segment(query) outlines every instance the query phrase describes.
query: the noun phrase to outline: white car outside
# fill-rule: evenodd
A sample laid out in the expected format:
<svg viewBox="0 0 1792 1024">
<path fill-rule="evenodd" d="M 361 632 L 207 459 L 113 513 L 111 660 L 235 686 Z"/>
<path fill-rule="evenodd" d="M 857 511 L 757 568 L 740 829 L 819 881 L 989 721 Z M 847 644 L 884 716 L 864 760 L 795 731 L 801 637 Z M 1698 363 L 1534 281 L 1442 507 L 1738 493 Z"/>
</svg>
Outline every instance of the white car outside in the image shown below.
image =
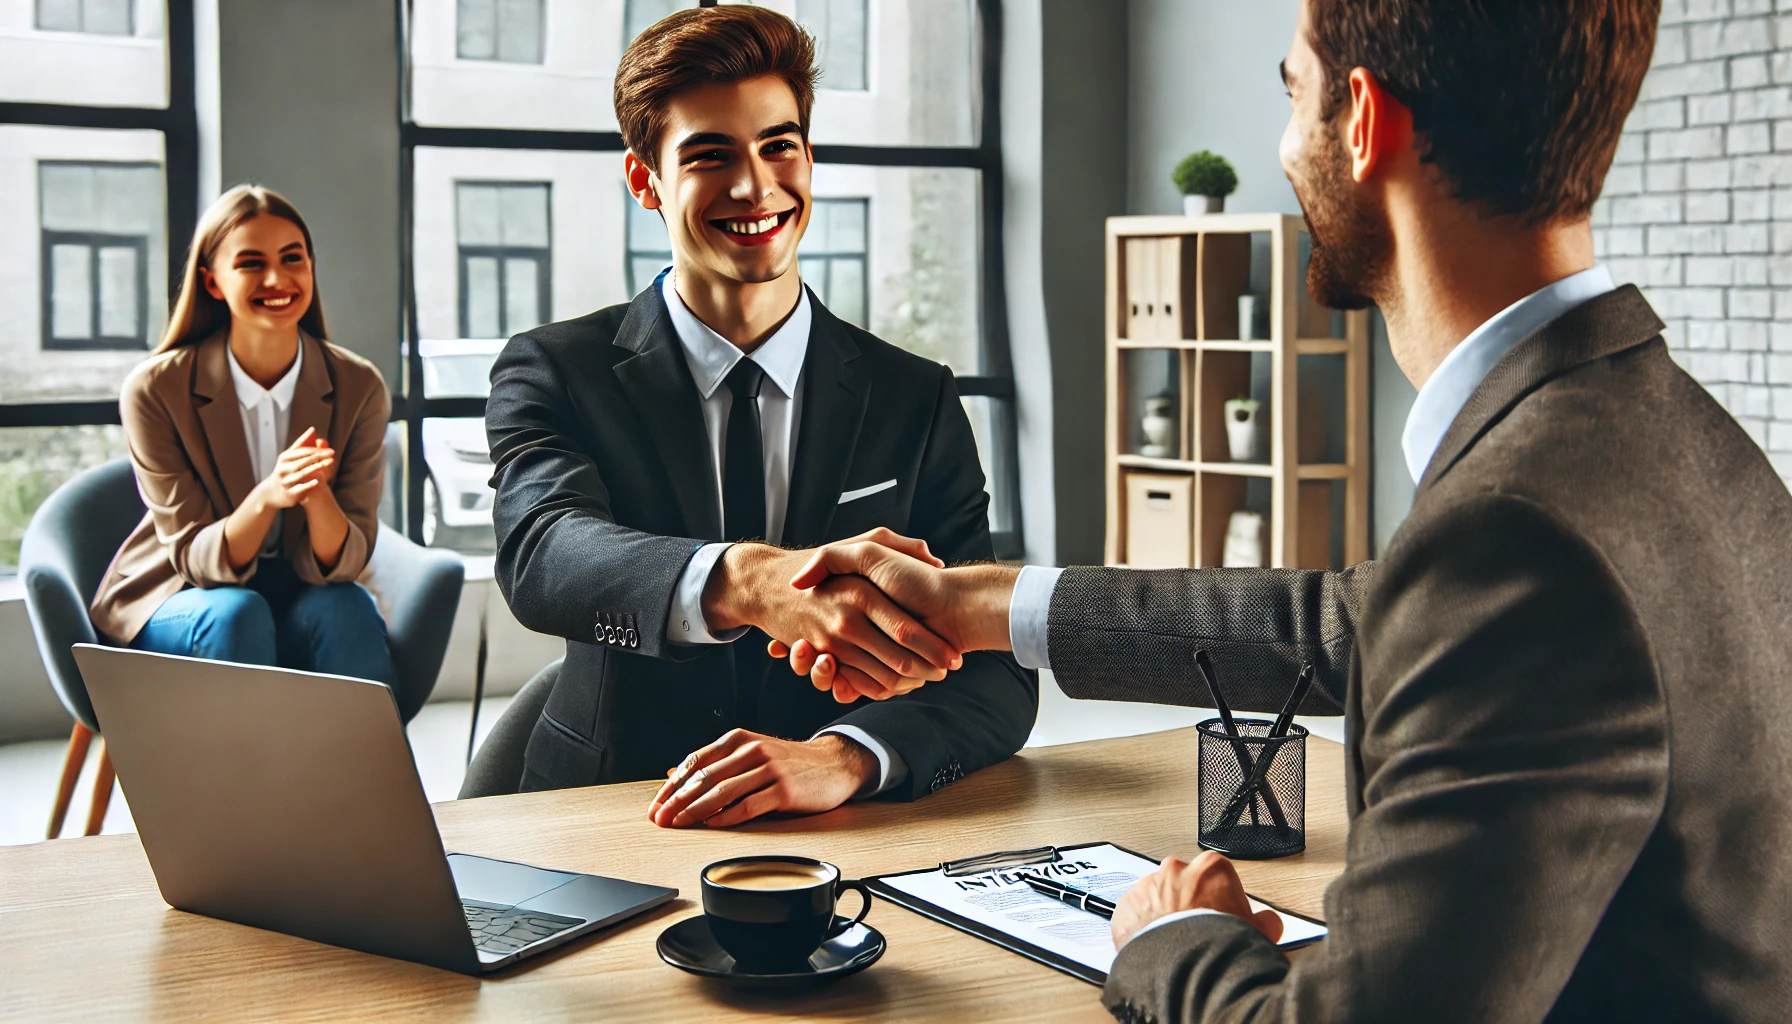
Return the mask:
<svg viewBox="0 0 1792 1024">
<path fill-rule="evenodd" d="M 425 543 L 432 543 L 438 527 L 462 528 L 491 526 L 494 491 L 488 484 L 493 468 L 482 418 L 429 418 L 423 422 L 424 457 L 427 470 L 424 499 Z M 424 370 L 424 394 L 429 397 L 488 397 L 490 368 L 506 342 L 502 339 L 423 339 L 419 344 Z"/>
</svg>

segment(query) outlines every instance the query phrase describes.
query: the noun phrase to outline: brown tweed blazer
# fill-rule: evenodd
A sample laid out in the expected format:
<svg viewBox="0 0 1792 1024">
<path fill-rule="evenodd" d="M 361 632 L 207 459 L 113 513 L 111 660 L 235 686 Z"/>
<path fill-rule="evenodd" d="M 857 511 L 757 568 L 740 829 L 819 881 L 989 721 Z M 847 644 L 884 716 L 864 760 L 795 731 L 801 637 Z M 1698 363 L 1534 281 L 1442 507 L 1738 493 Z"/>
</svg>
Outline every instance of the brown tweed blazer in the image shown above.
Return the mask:
<svg viewBox="0 0 1792 1024">
<path fill-rule="evenodd" d="M 119 408 L 146 515 L 117 552 L 89 609 L 97 630 L 113 643 L 128 644 L 161 604 L 183 588 L 244 584 L 257 571 L 255 560 L 238 573 L 229 566 L 222 522 L 257 485 L 229 369 L 226 332 L 148 359 L 131 373 L 122 388 Z M 384 468 L 383 442 L 391 401 L 379 371 L 365 359 L 300 332 L 304 355 L 292 402 L 288 443 L 312 426 L 331 443 L 341 459 L 333 490 L 350 526 L 337 566 L 325 574 L 313 557 L 303 508 L 281 512 L 281 547 L 302 580 L 313 583 L 354 581 L 364 568 L 377 534 L 377 514 Z"/>
<path fill-rule="evenodd" d="M 1381 562 L 1342 573 L 1247 570 L 1072 570 L 1059 581 L 1048 624 L 1052 665 L 1071 696 L 1197 702 L 1187 684 L 1193 651 L 1211 646 L 1219 673 L 1257 710 L 1271 709 L 1303 660 L 1317 665 L 1326 688 L 1307 708 L 1345 705 L 1350 822 L 1346 869 L 1325 896 L 1330 938 L 1293 964 L 1241 918 L 1199 915 L 1149 931 L 1120 952 L 1103 1000 L 1121 1020 L 1294 1022 L 1787 1021 L 1792 1008 L 1792 495 L 1741 427 L 1668 356 L 1657 317 L 1633 287 L 1578 306 L 1520 343 L 1493 369 L 1449 429 Z"/>
</svg>

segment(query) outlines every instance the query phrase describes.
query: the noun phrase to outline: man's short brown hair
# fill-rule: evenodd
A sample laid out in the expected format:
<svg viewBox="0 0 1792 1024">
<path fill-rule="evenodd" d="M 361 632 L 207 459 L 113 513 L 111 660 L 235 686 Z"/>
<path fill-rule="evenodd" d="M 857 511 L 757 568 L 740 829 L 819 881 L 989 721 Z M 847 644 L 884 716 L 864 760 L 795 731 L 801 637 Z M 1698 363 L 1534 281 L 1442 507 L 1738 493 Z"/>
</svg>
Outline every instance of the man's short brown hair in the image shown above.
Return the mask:
<svg viewBox="0 0 1792 1024">
<path fill-rule="evenodd" d="M 649 27 L 631 43 L 621 58 L 614 81 L 614 103 L 623 141 L 641 162 L 657 173 L 657 149 L 665 124 L 665 104 L 680 91 L 700 84 L 736 82 L 772 74 L 784 79 L 795 95 L 803 137 L 807 139 L 817 77 L 814 40 L 806 31 L 782 14 L 748 4 L 680 10 Z"/>
<path fill-rule="evenodd" d="M 1421 134 L 1424 161 L 1439 167 L 1461 198 L 1495 215 L 1517 216 L 1533 224 L 1585 217 L 1602 188 L 1624 124 L 1652 58 L 1661 0 L 1389 0 L 1309 0 L 1309 39 L 1325 72 L 1325 112 L 1328 120 L 1349 102 L 1348 73 L 1363 66 L 1413 114 L 1415 132 Z"/>
</svg>

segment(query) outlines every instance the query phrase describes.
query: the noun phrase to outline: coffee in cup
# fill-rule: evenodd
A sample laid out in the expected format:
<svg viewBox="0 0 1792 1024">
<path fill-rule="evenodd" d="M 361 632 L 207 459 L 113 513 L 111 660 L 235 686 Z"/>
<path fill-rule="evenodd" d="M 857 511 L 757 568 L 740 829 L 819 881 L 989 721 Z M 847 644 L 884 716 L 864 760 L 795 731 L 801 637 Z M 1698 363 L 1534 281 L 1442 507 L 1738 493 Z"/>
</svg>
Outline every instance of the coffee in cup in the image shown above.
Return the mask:
<svg viewBox="0 0 1792 1024">
<path fill-rule="evenodd" d="M 809 858 L 790 856 L 751 856 L 721 861 L 704 868 L 700 880 L 704 912 L 714 938 L 739 964 L 751 970 L 799 969 L 822 943 L 865 919 L 872 897 L 862 881 L 841 878 L 837 866 Z M 839 894 L 855 889 L 864 901 L 857 916 L 849 921 L 835 923 L 835 908 Z"/>
</svg>

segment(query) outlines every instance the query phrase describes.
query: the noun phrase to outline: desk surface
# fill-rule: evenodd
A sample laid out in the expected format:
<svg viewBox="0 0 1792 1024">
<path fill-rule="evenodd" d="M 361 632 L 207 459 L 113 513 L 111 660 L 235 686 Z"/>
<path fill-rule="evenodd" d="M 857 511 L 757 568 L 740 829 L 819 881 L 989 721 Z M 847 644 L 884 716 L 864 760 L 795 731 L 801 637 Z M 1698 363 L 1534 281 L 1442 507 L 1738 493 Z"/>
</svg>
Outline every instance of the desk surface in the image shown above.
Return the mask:
<svg viewBox="0 0 1792 1024">
<path fill-rule="evenodd" d="M 0 850 L 0 1016 L 64 1019 L 197 1020 L 201 1019 L 692 1020 L 836 1019 L 1106 1021 L 1095 987 L 879 900 L 869 918 L 889 939 L 890 949 L 877 966 L 833 986 L 802 994 L 752 993 L 684 974 L 659 961 L 653 943 L 664 927 L 697 912 L 697 876 L 704 863 L 745 853 L 790 852 L 831 860 L 850 877 L 908 869 L 995 849 L 1108 840 L 1157 856 L 1195 853 L 1195 730 L 1184 730 L 1030 750 L 914 804 L 858 803 L 821 816 L 764 822 L 729 831 L 661 831 L 644 818 L 654 784 L 642 783 L 446 803 L 434 807 L 448 849 L 679 887 L 683 896 L 665 908 L 528 962 L 496 978 L 476 979 L 174 911 L 162 902 L 136 835 L 67 839 Z M 1323 889 L 1343 868 L 1345 828 L 1341 747 L 1316 737 L 1309 741 L 1308 850 L 1295 858 L 1237 865 L 1252 893 L 1318 917 Z"/>
</svg>

